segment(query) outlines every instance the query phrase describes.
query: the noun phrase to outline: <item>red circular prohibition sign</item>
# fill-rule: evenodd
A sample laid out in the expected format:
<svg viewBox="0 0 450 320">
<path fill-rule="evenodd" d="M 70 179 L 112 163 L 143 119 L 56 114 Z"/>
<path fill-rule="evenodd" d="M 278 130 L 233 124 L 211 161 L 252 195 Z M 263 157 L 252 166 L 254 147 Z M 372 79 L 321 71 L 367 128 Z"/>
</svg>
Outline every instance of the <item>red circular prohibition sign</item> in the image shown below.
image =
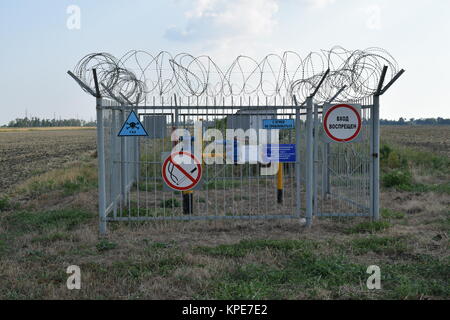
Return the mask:
<svg viewBox="0 0 450 320">
<path fill-rule="evenodd" d="M 176 152 L 171 154 L 164 162 L 162 170 L 162 177 L 166 184 L 173 189 L 181 191 L 189 190 L 190 189 L 197 185 L 202 175 L 202 168 L 200 163 L 196 157 L 191 153 L 183 151 L 181 152 Z M 166 170 L 166 168 L 169 162 L 172 162 L 177 168 L 179 170 L 190 180 L 193 182 L 188 186 L 184 187 L 177 186 L 171 183 L 167 178 L 165 174 Z M 184 170 L 179 164 L 175 163 L 172 158 L 175 155 L 185 155 L 191 157 L 196 165 L 199 172 L 197 176 L 195 179 L 191 177 L 189 173 Z"/>
<path fill-rule="evenodd" d="M 335 141 L 342 142 L 347 142 L 353 140 L 359 133 L 361 129 L 361 119 L 360 115 L 354 107 L 350 105 L 344 104 L 340 104 L 334 106 L 327 110 L 327 112 L 324 119 L 324 129 L 329 137 Z M 351 137 L 344 139 L 339 139 L 332 135 L 328 128 L 327 124 L 328 118 L 331 112 L 338 108 L 348 108 L 355 113 L 356 116 L 358 121 L 358 126 L 356 131 Z"/>
</svg>

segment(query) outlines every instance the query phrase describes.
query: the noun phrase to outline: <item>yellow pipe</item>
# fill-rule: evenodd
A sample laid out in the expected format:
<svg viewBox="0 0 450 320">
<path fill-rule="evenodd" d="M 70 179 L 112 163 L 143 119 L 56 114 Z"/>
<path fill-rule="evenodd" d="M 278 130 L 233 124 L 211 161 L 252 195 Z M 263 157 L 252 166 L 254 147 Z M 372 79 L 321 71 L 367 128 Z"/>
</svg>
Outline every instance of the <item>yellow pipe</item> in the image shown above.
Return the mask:
<svg viewBox="0 0 450 320">
<path fill-rule="evenodd" d="M 282 203 L 283 199 L 283 167 L 282 163 L 278 163 L 277 182 L 277 201 L 278 203 Z"/>
<path fill-rule="evenodd" d="M 278 163 L 277 181 L 277 188 L 278 190 L 282 190 L 283 188 L 283 168 L 282 163 Z"/>
</svg>

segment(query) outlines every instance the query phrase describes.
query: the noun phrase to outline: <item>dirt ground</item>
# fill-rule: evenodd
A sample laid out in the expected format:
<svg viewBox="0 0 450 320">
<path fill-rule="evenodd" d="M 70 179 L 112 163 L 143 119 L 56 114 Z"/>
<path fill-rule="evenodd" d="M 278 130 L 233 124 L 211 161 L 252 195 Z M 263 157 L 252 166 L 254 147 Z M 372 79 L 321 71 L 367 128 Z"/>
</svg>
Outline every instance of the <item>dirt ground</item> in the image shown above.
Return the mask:
<svg viewBox="0 0 450 320">
<path fill-rule="evenodd" d="M 26 130 L 13 130 L 5 132 L 0 132 L 0 144 L 1 148 L 0 159 L 0 194 L 4 191 L 33 176 L 61 167 L 67 162 L 79 160 L 84 156 L 86 152 L 91 152 L 95 151 L 95 144 L 96 138 L 94 129 L 72 129 L 24 131 Z"/>
<path fill-rule="evenodd" d="M 30 176 L 43 181 L 50 176 L 38 172 L 50 171 L 52 180 L 59 176 L 63 183 L 22 200 L 20 195 L 11 192 L 9 202 L 0 202 L 0 261 L 0 299 L 450 299 L 450 196 L 448 192 L 421 190 L 406 191 L 393 188 L 381 188 L 382 221 L 375 223 L 366 218 L 315 218 L 313 228 L 305 228 L 298 220 L 254 221 L 230 221 L 116 222 L 108 224 L 108 236 L 100 237 L 98 232 L 97 197 L 95 182 L 95 160 L 91 157 L 79 157 L 81 152 L 94 152 L 96 131 L 67 132 L 30 134 L 21 139 L 0 133 L 2 144 L 19 151 L 11 157 L 2 156 L 2 174 L 6 170 L 26 184 Z M 382 140 L 395 144 L 416 141 L 415 149 L 437 150 L 436 154 L 445 155 L 450 127 L 440 127 L 429 149 L 427 127 L 411 127 L 409 131 L 403 128 L 382 127 Z M 68 290 L 66 286 L 67 275 L 66 270 L 69 265 L 79 265 L 82 271 L 82 290 Z M 366 286 L 367 268 L 372 264 L 381 268 L 382 286 L 381 290 L 368 290 Z M 421 178 L 431 184 L 443 181 L 442 174 L 431 175 L 425 180 L 422 173 Z M 52 152 L 36 147 L 34 156 L 29 145 L 52 145 Z M 23 165 L 23 160 L 37 159 L 30 164 Z M 77 178 L 81 175 L 90 177 L 87 181 Z M 22 167 L 33 167 L 22 172 Z"/>
</svg>

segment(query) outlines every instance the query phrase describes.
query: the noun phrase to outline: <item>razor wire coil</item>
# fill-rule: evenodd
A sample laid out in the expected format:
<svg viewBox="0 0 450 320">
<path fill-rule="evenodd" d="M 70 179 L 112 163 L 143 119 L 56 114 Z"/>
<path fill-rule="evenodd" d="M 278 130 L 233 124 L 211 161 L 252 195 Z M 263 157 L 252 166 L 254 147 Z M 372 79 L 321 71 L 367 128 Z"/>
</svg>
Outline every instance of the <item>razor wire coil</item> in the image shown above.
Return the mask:
<svg viewBox="0 0 450 320">
<path fill-rule="evenodd" d="M 76 65 L 73 72 L 85 85 L 95 91 L 92 69 L 96 69 L 100 86 L 101 96 L 134 104 L 143 103 L 152 96 L 171 97 L 175 94 L 180 97 L 194 97 L 198 100 L 212 98 L 218 100 L 237 97 L 244 98 L 265 97 L 266 101 L 282 98 L 291 103 L 294 94 L 300 103 L 305 100 L 317 86 L 328 68 L 331 70 L 314 98 L 317 103 L 327 102 L 340 90 L 344 88 L 335 101 L 338 102 L 361 99 L 372 95 L 376 92 L 383 66 L 388 66 L 386 81 L 391 80 L 398 71 L 397 62 L 386 50 L 374 47 L 363 50 L 348 50 L 336 45 L 333 49 L 310 53 L 303 58 L 297 52 L 287 51 L 281 55 L 270 54 L 259 60 L 246 56 L 238 56 L 227 68 L 222 69 L 207 55 L 195 56 L 185 53 L 173 55 L 165 51 L 153 55 L 145 51 L 133 50 L 119 58 L 107 53 L 95 53 L 86 55 Z"/>
</svg>

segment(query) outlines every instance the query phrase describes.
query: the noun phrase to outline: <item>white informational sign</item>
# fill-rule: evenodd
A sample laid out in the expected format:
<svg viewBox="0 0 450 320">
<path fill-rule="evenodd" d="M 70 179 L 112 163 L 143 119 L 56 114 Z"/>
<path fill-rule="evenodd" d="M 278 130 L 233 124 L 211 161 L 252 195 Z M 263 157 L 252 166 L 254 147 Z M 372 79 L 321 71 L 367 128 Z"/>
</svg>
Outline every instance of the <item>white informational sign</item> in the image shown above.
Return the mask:
<svg viewBox="0 0 450 320">
<path fill-rule="evenodd" d="M 199 183 L 202 175 L 202 169 L 200 161 L 190 152 L 177 152 L 171 154 L 163 161 L 162 174 L 163 179 L 169 188 L 179 191 L 184 191 L 192 189 Z"/>
<path fill-rule="evenodd" d="M 355 142 L 359 137 L 362 127 L 361 112 L 361 108 L 359 105 L 341 104 L 331 105 L 324 108 L 323 115 L 323 128 L 328 141 L 337 142 Z"/>
</svg>

